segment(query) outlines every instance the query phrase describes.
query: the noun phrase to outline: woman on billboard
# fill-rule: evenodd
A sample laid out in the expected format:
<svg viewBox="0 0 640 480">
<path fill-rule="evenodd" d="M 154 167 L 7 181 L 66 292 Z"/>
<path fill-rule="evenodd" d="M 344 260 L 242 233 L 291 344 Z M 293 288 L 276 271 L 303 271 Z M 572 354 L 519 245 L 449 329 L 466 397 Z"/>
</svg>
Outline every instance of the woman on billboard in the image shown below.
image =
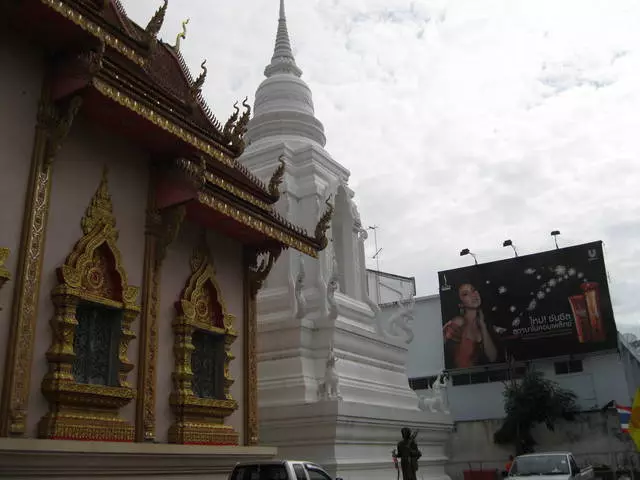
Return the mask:
<svg viewBox="0 0 640 480">
<path fill-rule="evenodd" d="M 443 327 L 445 346 L 446 365 L 455 368 L 467 368 L 482 364 L 495 362 L 498 357 L 498 350 L 487 326 L 482 308 L 482 302 L 480 294 L 476 288 L 471 283 L 462 283 L 457 290 L 460 313 L 447 322 Z"/>
</svg>

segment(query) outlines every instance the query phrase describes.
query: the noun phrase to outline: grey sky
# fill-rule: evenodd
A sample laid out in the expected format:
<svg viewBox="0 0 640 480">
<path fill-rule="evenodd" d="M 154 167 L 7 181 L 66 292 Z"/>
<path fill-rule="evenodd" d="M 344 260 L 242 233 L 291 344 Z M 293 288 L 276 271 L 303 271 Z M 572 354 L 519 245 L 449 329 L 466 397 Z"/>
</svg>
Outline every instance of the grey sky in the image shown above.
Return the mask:
<svg viewBox="0 0 640 480">
<path fill-rule="evenodd" d="M 380 269 L 416 277 L 419 295 L 437 292 L 437 271 L 469 264 L 458 252 L 467 246 L 483 261 L 509 257 L 512 250 L 502 248 L 502 240 L 511 238 L 522 255 L 554 247 L 549 231 L 561 229 L 561 246 L 603 239 L 618 324 L 640 323 L 640 277 L 640 196 L 637 191 L 640 177 L 640 3 L 632 0 L 435 0 L 287 0 L 287 17 L 296 59 L 312 89 L 318 118 L 324 123 L 331 155 L 353 172 L 351 182 L 365 225 L 379 225 L 378 238 L 382 251 Z M 196 76 L 202 59 L 208 59 L 209 74 L 203 91 L 216 115 L 224 122 L 235 100 L 253 96 L 272 53 L 278 14 L 278 0 L 245 0 L 241 2 L 212 2 L 208 0 L 170 0 L 162 37 L 173 44 L 183 19 L 191 18 L 182 51 Z M 143 26 L 162 2 L 158 0 L 122 0 L 129 14 Z M 371 240 L 367 252 L 374 253 Z"/>
</svg>

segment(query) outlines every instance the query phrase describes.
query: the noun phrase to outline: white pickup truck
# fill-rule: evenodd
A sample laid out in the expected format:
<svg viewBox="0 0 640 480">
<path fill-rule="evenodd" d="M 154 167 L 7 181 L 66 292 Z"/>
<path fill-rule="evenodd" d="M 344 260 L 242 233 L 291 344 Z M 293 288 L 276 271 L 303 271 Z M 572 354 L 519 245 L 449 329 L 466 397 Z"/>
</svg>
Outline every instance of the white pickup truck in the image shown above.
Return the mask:
<svg viewBox="0 0 640 480">
<path fill-rule="evenodd" d="M 532 480 L 525 477 L 536 477 L 536 480 L 594 480 L 594 471 L 592 466 L 588 466 L 580 468 L 571 453 L 555 452 L 548 453 L 537 453 L 518 456 L 513 462 L 508 474 L 509 480 Z"/>
<path fill-rule="evenodd" d="M 323 468 L 311 462 L 299 461 L 272 460 L 266 461 L 239 463 L 235 466 L 228 480 L 334 480 Z M 337 478 L 335 480 L 341 480 L 343 479 Z"/>
</svg>

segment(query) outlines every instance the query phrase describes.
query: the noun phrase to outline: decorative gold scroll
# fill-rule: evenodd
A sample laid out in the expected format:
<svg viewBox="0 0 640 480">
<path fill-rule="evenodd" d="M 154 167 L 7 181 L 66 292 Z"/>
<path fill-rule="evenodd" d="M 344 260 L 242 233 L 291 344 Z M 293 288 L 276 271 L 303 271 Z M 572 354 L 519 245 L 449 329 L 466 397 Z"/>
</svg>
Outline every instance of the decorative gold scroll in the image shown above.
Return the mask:
<svg viewBox="0 0 640 480">
<path fill-rule="evenodd" d="M 104 30 L 101 26 L 97 25 L 69 6 L 64 2 L 60 0 L 39 0 L 44 4 L 58 13 L 71 21 L 87 32 L 105 43 L 140 66 L 145 66 L 145 58 L 135 52 L 135 50 L 127 46 L 117 37 Z"/>
<path fill-rule="evenodd" d="M 138 395 L 136 405 L 136 441 L 141 442 L 154 440 L 156 436 L 155 422 L 158 336 L 158 307 L 160 300 L 160 282 L 162 271 L 162 266 L 168 246 L 174 241 L 178 234 L 186 213 L 186 207 L 180 206 L 160 212 L 155 209 L 155 189 L 152 185 L 149 192 L 144 265 L 143 306 L 140 330 L 141 334 L 140 339 L 138 379 Z"/>
<path fill-rule="evenodd" d="M 198 192 L 198 198 L 199 202 L 241 223 L 254 229 L 275 240 L 295 249 L 312 257 L 317 258 L 318 255 L 317 250 L 310 245 L 283 231 L 279 228 L 269 224 L 244 210 L 242 210 L 208 193 L 202 192 Z"/>
<path fill-rule="evenodd" d="M 257 294 L 282 251 L 282 247 L 278 245 L 270 245 L 262 248 L 255 248 L 249 247 L 245 248 L 243 266 L 244 276 L 243 297 L 245 322 L 244 337 L 245 375 L 244 395 L 245 403 L 245 445 L 250 446 L 258 445 L 259 441 L 258 412 L 258 400 L 257 396 L 258 384 L 257 359 L 257 321 L 256 298 Z"/>
<path fill-rule="evenodd" d="M 169 430 L 169 442 L 183 444 L 238 445 L 238 433 L 230 426 L 224 424 L 224 419 L 231 415 L 238 407 L 237 402 L 231 397 L 230 388 L 234 381 L 231 376 L 229 365 L 233 357 L 231 346 L 238 336 L 234 328 L 235 316 L 228 314 L 215 278 L 215 271 L 205 237 L 200 246 L 194 250 L 191 262 L 192 273 L 176 306 L 177 316 L 173 322 L 175 367 L 173 374 L 173 383 L 174 389 L 170 397 L 170 402 L 175 419 Z M 192 337 L 196 329 L 224 336 L 225 353 L 224 370 L 224 398 L 219 399 L 201 398 L 195 395 L 192 388 L 193 373 L 191 368 L 192 354 L 195 348 L 192 342 Z M 216 314 L 220 317 L 216 323 Z"/>
<path fill-rule="evenodd" d="M 10 272 L 6 269 L 5 264 L 6 260 L 10 254 L 10 250 L 4 247 L 0 247 L 0 290 L 6 282 L 10 280 L 11 276 Z M 0 311 L 2 308 L 0 305 Z"/>
<path fill-rule="evenodd" d="M 75 97 L 65 109 L 50 102 L 49 87 L 46 81 L 42 89 L 32 154 L 29 182 L 26 187 L 27 191 L 13 302 L 6 357 L 4 380 L 0 405 L 0 436 L 21 435 L 25 433 L 36 320 L 37 320 L 42 259 L 45 242 L 45 233 L 48 221 L 51 184 L 51 165 L 69 131 L 81 103 L 79 98 Z"/>
<path fill-rule="evenodd" d="M 127 376 L 134 366 L 127 357 L 128 345 L 135 335 L 131 328 L 132 321 L 138 316 L 140 309 L 136 302 L 140 288 L 129 285 L 117 244 L 118 232 L 116 228 L 105 167 L 100 184 L 89 205 L 81 223 L 84 235 L 77 243 L 63 265 L 57 269 L 58 285 L 52 290 L 52 297 L 55 307 L 55 315 L 51 321 L 52 343 L 46 355 L 49 366 L 49 370 L 42 380 L 42 391 L 49 404 L 49 411 L 39 422 L 39 436 L 43 438 L 108 441 L 134 441 L 134 427 L 118 417 L 118 411 L 134 398 L 135 391 L 128 383 Z M 76 310 L 81 301 L 98 304 L 123 312 L 118 352 L 118 386 L 112 386 L 77 383 L 72 370 L 75 358 L 74 341 L 77 324 Z"/>
</svg>

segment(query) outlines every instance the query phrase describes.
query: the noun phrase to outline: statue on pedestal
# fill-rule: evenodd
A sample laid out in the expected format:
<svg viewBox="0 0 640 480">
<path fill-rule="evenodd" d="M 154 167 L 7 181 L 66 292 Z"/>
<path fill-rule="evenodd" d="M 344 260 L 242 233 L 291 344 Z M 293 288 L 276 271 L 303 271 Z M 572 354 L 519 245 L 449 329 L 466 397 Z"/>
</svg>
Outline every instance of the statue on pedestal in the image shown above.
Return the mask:
<svg viewBox="0 0 640 480">
<path fill-rule="evenodd" d="M 404 427 L 401 431 L 403 439 L 398 443 L 397 448 L 393 453 L 394 461 L 395 463 L 399 457 L 402 474 L 402 480 L 417 480 L 418 460 L 422 455 L 415 440 L 418 433 L 418 430 L 412 433 L 410 428 Z"/>
</svg>

